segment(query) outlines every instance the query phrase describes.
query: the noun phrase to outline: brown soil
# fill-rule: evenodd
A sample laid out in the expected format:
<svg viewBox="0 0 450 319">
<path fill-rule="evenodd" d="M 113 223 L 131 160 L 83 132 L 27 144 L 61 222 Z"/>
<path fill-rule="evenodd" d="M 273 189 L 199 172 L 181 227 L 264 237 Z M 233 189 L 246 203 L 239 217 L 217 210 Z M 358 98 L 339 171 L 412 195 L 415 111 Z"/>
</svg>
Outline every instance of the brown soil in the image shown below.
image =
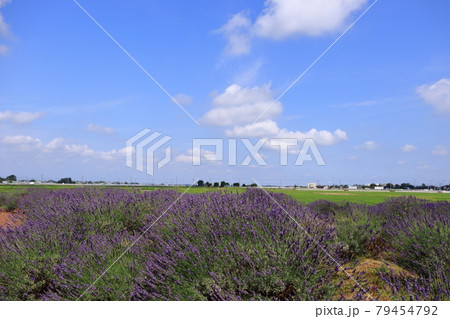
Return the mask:
<svg viewBox="0 0 450 319">
<path fill-rule="evenodd" d="M 415 276 L 402 268 L 385 260 L 377 260 L 368 258 L 359 262 L 356 267 L 350 263 L 343 266 L 347 268 L 347 272 L 354 277 L 358 277 L 359 274 L 361 278 L 355 279 L 358 281 L 363 278 L 367 280 L 368 287 L 367 292 L 374 298 L 379 298 L 379 300 L 386 301 L 390 300 L 391 294 L 386 288 L 380 277 L 379 272 L 382 268 L 389 271 L 392 270 L 396 274 L 402 274 L 405 276 L 411 277 Z M 341 290 L 347 300 L 352 300 L 356 293 L 353 289 L 355 287 L 355 283 L 347 274 L 340 270 L 336 279 L 343 282 Z M 370 297 L 366 295 L 366 300 L 370 300 Z"/>
<path fill-rule="evenodd" d="M 23 222 L 21 217 L 23 217 L 22 213 L 16 212 L 10 212 L 0 211 L 0 228 L 6 229 L 8 227 L 15 227 L 21 225 Z"/>
</svg>

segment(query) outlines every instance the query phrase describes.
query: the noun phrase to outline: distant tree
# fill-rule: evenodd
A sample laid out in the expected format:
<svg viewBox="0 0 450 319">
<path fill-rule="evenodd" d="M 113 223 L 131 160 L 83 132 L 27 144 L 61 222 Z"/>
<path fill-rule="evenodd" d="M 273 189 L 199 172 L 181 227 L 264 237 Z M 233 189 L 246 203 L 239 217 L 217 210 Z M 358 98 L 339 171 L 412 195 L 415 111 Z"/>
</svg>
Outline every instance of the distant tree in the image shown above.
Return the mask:
<svg viewBox="0 0 450 319">
<path fill-rule="evenodd" d="M 234 185 L 232 186 L 236 187 L 240 187 L 240 183 L 236 182 L 232 184 Z"/>
<path fill-rule="evenodd" d="M 242 183 L 242 187 L 246 187 L 248 186 L 244 183 L 243 185 Z"/>
<path fill-rule="evenodd" d="M 386 186 L 386 188 L 391 189 L 395 188 L 393 187 L 395 186 L 391 183 L 387 183 Z"/>
<path fill-rule="evenodd" d="M 213 187 L 219 187 L 219 182 L 214 182 Z"/>
<path fill-rule="evenodd" d="M 373 183 L 371 184 L 370 185 L 370 189 L 374 189 L 376 186 L 377 185 Z"/>
<path fill-rule="evenodd" d="M 402 183 L 400 186 L 401 189 L 412 189 L 415 187 L 409 183 Z"/>
<path fill-rule="evenodd" d="M 204 181 L 203 180 L 199 180 L 197 183 L 197 186 L 200 187 L 204 187 Z"/>
<path fill-rule="evenodd" d="M 222 181 L 220 183 L 220 187 L 226 187 L 230 185 L 228 182 Z"/>
<path fill-rule="evenodd" d="M 63 184 L 71 184 L 76 183 L 69 177 L 65 177 L 67 178 L 61 178 L 58 182 L 58 183 Z"/>
<path fill-rule="evenodd" d="M 249 186 L 252 187 L 256 187 L 259 186 L 255 183 L 253 183 Z"/>
<path fill-rule="evenodd" d="M 6 177 L 6 180 L 9 181 L 17 181 L 17 177 L 14 175 L 10 175 Z"/>
<path fill-rule="evenodd" d="M 209 182 L 207 182 L 205 183 L 206 187 L 210 187 L 213 185 Z"/>
</svg>

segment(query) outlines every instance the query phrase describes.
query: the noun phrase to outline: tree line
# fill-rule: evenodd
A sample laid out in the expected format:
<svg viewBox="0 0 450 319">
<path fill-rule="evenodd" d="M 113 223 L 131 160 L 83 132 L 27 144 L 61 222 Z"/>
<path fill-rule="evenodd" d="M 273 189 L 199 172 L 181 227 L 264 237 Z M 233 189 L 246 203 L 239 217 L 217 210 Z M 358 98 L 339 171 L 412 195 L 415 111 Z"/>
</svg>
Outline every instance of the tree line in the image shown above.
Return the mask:
<svg viewBox="0 0 450 319">
<path fill-rule="evenodd" d="M 200 187 L 222 187 L 220 188 L 227 187 L 231 187 L 229 186 L 236 187 L 257 187 L 257 184 L 255 183 L 249 184 L 251 185 L 242 184 L 242 185 L 238 182 L 236 182 L 231 185 L 228 182 L 224 181 L 211 183 L 210 181 L 204 182 L 203 180 L 199 180 L 197 183 L 197 186 Z"/>
</svg>

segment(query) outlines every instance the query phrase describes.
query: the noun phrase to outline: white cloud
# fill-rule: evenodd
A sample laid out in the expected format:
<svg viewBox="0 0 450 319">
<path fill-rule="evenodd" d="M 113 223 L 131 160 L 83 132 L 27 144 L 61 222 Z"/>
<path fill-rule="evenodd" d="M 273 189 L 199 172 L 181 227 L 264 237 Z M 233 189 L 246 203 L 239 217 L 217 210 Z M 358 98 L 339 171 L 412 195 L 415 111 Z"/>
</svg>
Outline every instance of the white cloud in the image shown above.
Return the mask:
<svg viewBox="0 0 450 319">
<path fill-rule="evenodd" d="M 342 30 L 348 19 L 353 12 L 361 8 L 368 0 L 266 0 L 265 7 L 254 23 L 242 12 L 234 15 L 219 31 L 227 37 L 228 43 L 225 50 L 227 54 L 236 56 L 249 53 L 251 48 L 251 41 L 252 37 L 259 37 L 275 39 L 283 39 L 288 37 L 305 35 L 308 36 L 317 36 Z"/>
<path fill-rule="evenodd" d="M 208 163 L 213 164 L 215 163 L 210 161 L 218 161 L 219 160 L 218 155 L 216 152 L 200 148 L 200 149 L 196 148 L 195 150 L 201 154 L 201 158 L 208 158 Z M 176 162 L 192 164 L 193 162 L 193 150 L 189 149 L 186 153 L 178 155 L 175 159 Z"/>
<path fill-rule="evenodd" d="M 6 136 L 0 141 L 4 144 L 8 145 L 13 146 L 15 150 L 22 151 L 30 151 L 38 149 L 42 146 L 42 142 L 37 138 L 34 138 L 30 136 L 18 135 L 14 135 L 16 136 Z"/>
<path fill-rule="evenodd" d="M 423 85 L 418 88 L 417 92 L 422 98 L 425 102 L 434 108 L 440 114 L 450 114 L 450 79 L 444 78 L 431 85 Z"/>
<path fill-rule="evenodd" d="M 180 104 L 183 105 L 188 105 L 192 104 L 192 97 L 182 93 L 178 93 L 180 94 L 176 94 L 173 98 Z"/>
<path fill-rule="evenodd" d="M 432 149 L 432 154 L 438 156 L 444 156 L 448 154 L 449 153 L 447 147 L 446 147 L 442 145 L 436 145 L 434 149 L 433 151 Z"/>
<path fill-rule="evenodd" d="M 64 145 L 64 151 L 69 154 L 79 156 L 91 158 L 95 158 L 105 160 L 113 160 L 125 156 L 125 148 L 118 150 L 114 149 L 110 151 L 96 151 L 92 149 L 87 145 L 83 144 L 82 145 L 78 144 L 73 144 L 69 145 Z"/>
<path fill-rule="evenodd" d="M 406 164 L 406 161 L 401 160 L 397 161 L 398 166 L 399 165 L 403 165 Z"/>
<path fill-rule="evenodd" d="M 4 20 L 2 13 L 0 11 L 0 35 L 5 36 L 5 37 L 10 35 L 10 32 L 9 27 Z M 0 8 L 4 7 L 4 6 L 10 2 L 12 1 L 10 0 L 0 0 Z"/>
<path fill-rule="evenodd" d="M 278 127 L 277 123 L 272 120 L 267 120 L 258 122 L 253 125 L 249 124 L 244 126 L 235 126 L 231 129 L 227 129 L 225 132 L 228 137 L 243 137 L 247 138 L 258 137 L 274 137 L 280 132 L 280 128 Z"/>
<path fill-rule="evenodd" d="M 103 134 L 111 135 L 115 133 L 114 129 L 109 127 L 105 127 L 98 125 L 93 124 L 89 124 L 86 129 L 86 131 L 95 132 Z"/>
<path fill-rule="evenodd" d="M 286 129 L 282 129 L 278 127 L 277 123 L 271 120 L 267 120 L 255 123 L 254 125 L 249 124 L 245 126 L 236 126 L 232 129 L 225 130 L 227 137 L 252 138 L 250 137 L 269 138 L 286 138 L 295 139 L 299 142 L 303 142 L 305 139 L 309 138 L 313 139 L 316 144 L 321 145 L 332 145 L 347 140 L 346 132 L 338 129 L 334 132 L 312 129 L 306 132 L 296 131 L 291 131 Z"/>
<path fill-rule="evenodd" d="M 3 143 L 8 144 L 14 145 L 36 143 L 41 144 L 40 140 L 38 139 L 33 138 L 30 136 L 17 135 L 13 136 L 5 136 L 2 140 Z"/>
<path fill-rule="evenodd" d="M 403 146 L 399 149 L 404 152 L 409 152 L 416 151 L 417 149 L 417 147 L 411 144 L 407 144 Z"/>
<path fill-rule="evenodd" d="M 368 0 L 316 0 L 312 1 L 308 0 L 268 0 L 265 4 L 265 8 L 254 24 L 255 33 L 260 36 L 276 39 L 280 39 L 292 36 L 304 35 L 311 36 L 317 36 L 342 29 L 348 18 L 354 11 L 360 9 Z"/>
<path fill-rule="evenodd" d="M 250 52 L 250 31 L 251 23 L 250 19 L 246 17 L 244 13 L 241 12 L 236 14 L 223 26 L 217 31 L 225 36 L 228 42 L 225 49 L 225 53 L 232 56 L 236 56 L 246 54 Z"/>
<path fill-rule="evenodd" d="M 255 120 L 266 110 L 267 110 L 261 118 L 261 120 L 272 118 L 282 113 L 282 104 L 278 101 L 274 103 L 273 95 L 270 89 L 270 85 L 265 85 L 260 87 L 256 86 L 252 88 L 243 88 L 235 83 L 227 88 L 224 92 L 213 99 L 214 108 L 209 111 L 199 120 L 201 124 L 220 126 L 228 126 L 233 125 L 246 124 Z"/>
<path fill-rule="evenodd" d="M 7 55 L 10 50 L 10 48 L 5 45 L 1 45 L 0 43 L 0 55 Z"/>
<path fill-rule="evenodd" d="M 40 118 L 45 114 L 41 112 L 16 112 L 6 111 L 4 112 L 0 112 L 0 121 L 12 122 L 16 124 L 27 124 L 32 122 Z"/>
<path fill-rule="evenodd" d="M 228 137 L 239 138 L 291 138 L 301 142 L 308 138 L 313 139 L 317 145 L 332 145 L 348 139 L 346 132 L 338 129 L 333 132 L 325 130 L 310 129 L 308 132 L 290 130 L 279 127 L 273 119 L 282 113 L 282 106 L 281 102 L 275 101 L 269 85 L 260 87 L 256 86 L 252 88 L 244 88 L 234 83 L 226 89 L 223 93 L 214 97 L 213 102 L 214 107 L 198 121 L 203 124 L 229 127 L 225 129 L 225 133 Z M 259 121 L 254 124 L 249 124 L 254 122 L 262 113 L 263 115 Z"/>
<path fill-rule="evenodd" d="M 57 137 L 59 138 L 55 138 L 47 144 L 45 145 L 44 150 L 44 151 L 49 152 L 58 149 L 62 148 L 64 140 L 62 139 L 64 138 Z"/>
<path fill-rule="evenodd" d="M 32 151 L 36 153 L 42 152 L 43 153 L 61 156 L 61 154 L 65 154 L 75 156 L 79 156 L 89 158 L 107 160 L 112 160 L 125 157 L 125 148 L 119 149 L 118 150 L 114 149 L 110 151 L 98 151 L 91 149 L 88 145 L 82 144 L 64 144 L 63 138 L 59 137 L 55 138 L 47 144 L 43 144 L 40 139 L 31 137 L 31 136 L 16 135 L 14 136 L 6 136 L 0 140 L 0 143 L 12 147 L 14 151 L 28 152 Z"/>
<path fill-rule="evenodd" d="M 378 146 L 375 142 L 371 141 L 366 141 L 365 143 L 361 145 L 355 146 L 355 149 L 362 150 L 366 150 L 370 151 L 374 150 L 379 147 Z"/>
</svg>

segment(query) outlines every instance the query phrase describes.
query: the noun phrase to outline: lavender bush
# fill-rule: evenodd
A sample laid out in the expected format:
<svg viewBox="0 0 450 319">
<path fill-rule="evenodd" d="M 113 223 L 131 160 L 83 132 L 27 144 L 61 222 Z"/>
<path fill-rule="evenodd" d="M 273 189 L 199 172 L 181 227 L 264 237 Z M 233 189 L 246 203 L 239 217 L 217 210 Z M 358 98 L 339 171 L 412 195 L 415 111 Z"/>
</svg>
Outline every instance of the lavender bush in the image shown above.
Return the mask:
<svg viewBox="0 0 450 319">
<path fill-rule="evenodd" d="M 399 295 L 403 299 L 426 300 L 436 300 L 449 299 L 450 295 L 450 202 L 433 203 L 411 197 L 404 197 L 385 202 L 371 208 L 371 214 L 376 218 L 383 220 L 382 232 L 385 239 L 392 247 L 390 257 L 395 263 L 414 274 L 414 276 L 396 276 L 392 274 L 381 274 L 395 294 Z M 407 292 L 407 299 L 401 292 Z"/>
<path fill-rule="evenodd" d="M 209 193 L 197 195 L 185 195 L 167 211 L 164 217 L 141 238 L 133 248 L 98 281 L 85 295 L 83 299 L 104 300 L 190 300 L 250 300 L 254 299 L 277 300 L 312 300 L 331 299 L 334 289 L 329 280 L 335 268 L 316 244 L 327 247 L 332 240 L 332 230 L 324 225 L 328 222 L 284 194 L 271 194 L 319 242 L 314 242 L 261 190 L 250 190 L 239 195 L 228 193 Z M 174 191 L 132 192 L 121 190 L 76 189 L 32 193 L 22 198 L 19 204 L 27 217 L 25 224 L 20 227 L 3 231 L 0 235 L 0 297 L 7 300 L 51 300 L 76 299 L 96 278 L 108 266 L 180 195 Z"/>
</svg>

